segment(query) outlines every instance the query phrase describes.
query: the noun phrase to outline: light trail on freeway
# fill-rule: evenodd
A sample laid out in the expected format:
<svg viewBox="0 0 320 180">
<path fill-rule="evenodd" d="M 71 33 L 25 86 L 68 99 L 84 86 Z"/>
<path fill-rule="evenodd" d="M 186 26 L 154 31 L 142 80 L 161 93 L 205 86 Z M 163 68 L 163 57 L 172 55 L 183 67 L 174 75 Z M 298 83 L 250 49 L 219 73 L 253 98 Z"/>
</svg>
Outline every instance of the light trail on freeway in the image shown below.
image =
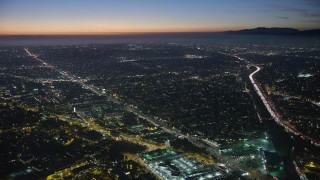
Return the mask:
<svg viewBox="0 0 320 180">
<path fill-rule="evenodd" d="M 281 117 L 271 106 L 269 101 L 267 99 L 264 94 L 261 90 L 254 77 L 254 75 L 260 71 L 261 69 L 260 67 L 249 62 L 244 59 L 243 59 L 236 55 L 234 55 L 232 56 L 242 61 L 244 61 L 250 65 L 255 67 L 257 69 L 249 75 L 249 78 L 251 82 L 254 87 L 254 89 L 259 96 L 263 103 L 266 108 L 271 116 L 277 124 L 283 127 L 289 132 L 296 135 L 301 137 L 303 139 L 307 139 L 311 141 L 311 143 L 318 147 L 320 147 L 320 143 L 298 131 L 288 126 L 282 122 Z M 300 179 L 306 179 L 304 174 L 301 173 L 298 167 L 294 161 L 292 162 L 294 163 L 296 172 L 299 174 Z"/>
<path fill-rule="evenodd" d="M 254 77 L 254 75 L 260 71 L 261 69 L 260 67 L 249 62 L 241 58 L 236 55 L 232 56 L 235 57 L 238 59 L 246 62 L 252 66 L 253 66 L 257 69 L 249 75 L 249 78 L 256 92 L 259 96 L 263 103 L 266 108 L 271 116 L 275 121 L 275 122 L 283 127 L 289 132 L 295 135 L 299 136 L 303 139 L 307 139 L 311 141 L 311 143 L 318 147 L 320 147 L 320 142 L 318 142 L 312 138 L 303 134 L 295 129 L 292 128 L 283 123 L 282 119 L 281 121 L 281 116 L 271 107 L 270 102 L 269 102 L 260 88 Z"/>
</svg>

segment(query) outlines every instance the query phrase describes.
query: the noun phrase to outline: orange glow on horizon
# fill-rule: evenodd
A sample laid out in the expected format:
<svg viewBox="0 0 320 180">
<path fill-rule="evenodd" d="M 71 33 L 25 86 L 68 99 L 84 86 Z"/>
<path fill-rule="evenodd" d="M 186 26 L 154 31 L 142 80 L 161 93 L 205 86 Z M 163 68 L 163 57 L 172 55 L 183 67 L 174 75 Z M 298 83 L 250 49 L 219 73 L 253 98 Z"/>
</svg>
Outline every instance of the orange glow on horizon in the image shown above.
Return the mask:
<svg viewBox="0 0 320 180">
<path fill-rule="evenodd" d="M 318 11 L 320 10 L 312 4 L 308 3 L 304 0 L 294 0 L 302 2 L 297 4 L 291 3 L 291 0 L 284 0 L 280 2 L 275 0 L 267 1 L 252 1 L 244 2 L 237 0 L 231 0 L 227 2 L 214 1 L 210 0 L 196 1 L 172 1 L 168 0 L 158 1 L 138 0 L 140 1 L 126 0 L 121 1 L 113 0 L 103 1 L 99 0 L 85 1 L 69 1 L 63 0 L 47 1 L 31 0 L 27 1 L 15 0 L 0 0 L 0 35 L 116 35 L 135 34 L 158 33 L 199 32 L 219 32 L 231 30 L 248 29 L 259 27 L 284 27 L 300 29 L 320 29 Z M 284 8 L 288 3 L 292 5 L 292 8 Z M 305 13 L 302 11 L 297 11 L 297 9 L 305 9 Z"/>
<path fill-rule="evenodd" d="M 236 30 L 239 28 L 235 29 L 221 28 L 213 29 L 209 28 L 206 28 L 202 29 L 172 29 L 152 30 L 154 29 L 146 30 L 129 30 L 125 31 L 121 30 L 117 31 L 104 31 L 106 32 L 98 31 L 1 31 L 0 29 L 0 35 L 135 35 L 148 34 L 169 33 L 179 33 L 206 32 L 220 32 L 232 30 Z"/>
<path fill-rule="evenodd" d="M 117 23 L 105 25 L 101 23 L 86 23 L 74 25 L 66 23 L 60 24 L 62 23 L 52 22 L 40 23 L 36 22 L 28 23 L 20 21 L 15 24 L 10 22 L 10 26 L 0 27 L 0 35 L 129 35 L 142 34 L 159 33 L 198 32 L 220 32 L 224 31 L 242 29 L 237 27 L 226 27 L 219 24 L 206 27 L 195 27 L 191 24 L 186 24 L 176 25 L 172 24 L 150 25 L 146 25 L 143 23 L 131 24 L 121 23 Z"/>
</svg>

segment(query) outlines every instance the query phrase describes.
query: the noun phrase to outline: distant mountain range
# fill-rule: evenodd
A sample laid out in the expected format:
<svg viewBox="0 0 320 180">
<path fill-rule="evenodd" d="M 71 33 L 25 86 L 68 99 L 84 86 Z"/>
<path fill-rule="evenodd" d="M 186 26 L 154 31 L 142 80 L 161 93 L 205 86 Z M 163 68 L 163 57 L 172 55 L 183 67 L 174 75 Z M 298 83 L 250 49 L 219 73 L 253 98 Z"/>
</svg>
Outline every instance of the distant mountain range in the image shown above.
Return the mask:
<svg viewBox="0 0 320 180">
<path fill-rule="evenodd" d="M 320 29 L 316 29 L 310 30 L 301 31 L 297 29 L 291 28 L 273 28 L 257 27 L 259 28 L 250 29 L 246 29 L 235 31 L 226 31 L 226 33 L 232 34 L 236 34 L 255 35 L 313 35 L 311 36 L 315 35 L 320 36 Z"/>
</svg>

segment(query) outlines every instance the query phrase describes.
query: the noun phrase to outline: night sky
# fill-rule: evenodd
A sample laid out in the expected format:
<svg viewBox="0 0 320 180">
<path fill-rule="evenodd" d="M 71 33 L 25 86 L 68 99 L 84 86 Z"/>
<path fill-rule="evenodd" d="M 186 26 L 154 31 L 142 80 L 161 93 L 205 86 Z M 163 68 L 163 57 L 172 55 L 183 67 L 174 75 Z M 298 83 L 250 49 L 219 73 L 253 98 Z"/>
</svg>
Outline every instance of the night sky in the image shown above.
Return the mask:
<svg viewBox="0 0 320 180">
<path fill-rule="evenodd" d="M 289 27 L 303 30 L 320 28 L 320 0 L 0 0 L 0 34 L 6 35 L 9 34 L 115 34 L 145 32 L 200 32 L 234 30 L 247 28 L 264 27 Z"/>
</svg>

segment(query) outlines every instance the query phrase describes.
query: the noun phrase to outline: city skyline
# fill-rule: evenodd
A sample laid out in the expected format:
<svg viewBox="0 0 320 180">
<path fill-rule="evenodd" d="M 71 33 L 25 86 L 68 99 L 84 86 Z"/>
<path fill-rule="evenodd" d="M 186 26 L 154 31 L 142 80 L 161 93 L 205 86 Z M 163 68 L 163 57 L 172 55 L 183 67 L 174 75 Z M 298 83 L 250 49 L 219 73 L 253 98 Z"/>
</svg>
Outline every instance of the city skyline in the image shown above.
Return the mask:
<svg viewBox="0 0 320 180">
<path fill-rule="evenodd" d="M 119 1 L 66 1 L 45 1 L 33 0 L 29 1 L 13 0 L 4 0 L 0 2 L 0 35 L 29 35 L 96 34 L 119 34 L 142 33 L 151 32 L 155 33 L 162 32 L 215 32 L 260 27 L 288 27 L 303 30 L 320 28 L 320 3 L 315 0 L 282 0 L 281 2 L 273 0 L 265 2 L 260 0 L 256 1 L 250 0 L 221 2 L 205 0 L 197 1 L 190 0 L 186 1 L 148 1 L 144 0 L 136 1 L 123 0 Z"/>
</svg>

